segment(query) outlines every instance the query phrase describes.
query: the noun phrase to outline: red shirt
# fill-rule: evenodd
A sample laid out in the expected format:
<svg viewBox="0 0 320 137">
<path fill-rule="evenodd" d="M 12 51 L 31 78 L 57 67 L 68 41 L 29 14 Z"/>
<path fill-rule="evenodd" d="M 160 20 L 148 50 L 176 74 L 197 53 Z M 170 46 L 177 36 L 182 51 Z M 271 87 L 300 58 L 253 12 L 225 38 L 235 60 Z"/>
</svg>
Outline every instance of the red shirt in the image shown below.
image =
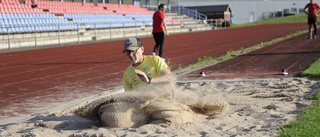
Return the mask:
<svg viewBox="0 0 320 137">
<path fill-rule="evenodd" d="M 165 15 L 164 12 L 163 12 L 160 10 L 156 11 L 153 15 L 153 31 L 152 31 L 153 33 L 160 32 L 164 32 L 163 20 L 165 19 Z"/>
<path fill-rule="evenodd" d="M 317 11 L 320 7 L 317 3 L 308 3 L 305 7 L 304 9 L 308 8 L 308 17 L 311 17 L 312 18 L 316 17 Z"/>
</svg>

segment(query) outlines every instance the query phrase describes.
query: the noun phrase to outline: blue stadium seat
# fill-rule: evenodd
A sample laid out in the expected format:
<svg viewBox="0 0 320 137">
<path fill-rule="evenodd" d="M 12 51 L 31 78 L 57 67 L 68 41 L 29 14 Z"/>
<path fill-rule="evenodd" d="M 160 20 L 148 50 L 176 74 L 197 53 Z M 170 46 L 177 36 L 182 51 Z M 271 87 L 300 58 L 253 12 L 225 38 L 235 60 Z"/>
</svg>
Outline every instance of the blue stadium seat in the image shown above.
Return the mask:
<svg viewBox="0 0 320 137">
<path fill-rule="evenodd" d="M 21 26 L 20 29 L 21 32 L 24 33 L 28 32 L 28 30 L 26 26 Z"/>
<path fill-rule="evenodd" d="M 27 18 L 25 14 L 20 14 L 22 19 L 23 17 L 24 19 Z"/>
<path fill-rule="evenodd" d="M 0 23 L 2 27 L 3 23 L 4 25 L 5 23 L 4 19 L 0 19 Z"/>
</svg>

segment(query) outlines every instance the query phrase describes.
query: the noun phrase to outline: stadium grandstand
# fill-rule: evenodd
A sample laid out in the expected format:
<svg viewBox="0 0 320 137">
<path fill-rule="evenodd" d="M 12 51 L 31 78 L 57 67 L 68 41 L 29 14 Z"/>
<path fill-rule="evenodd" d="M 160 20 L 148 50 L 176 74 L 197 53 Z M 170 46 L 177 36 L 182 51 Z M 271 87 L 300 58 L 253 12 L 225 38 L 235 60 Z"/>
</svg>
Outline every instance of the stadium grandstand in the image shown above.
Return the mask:
<svg viewBox="0 0 320 137">
<path fill-rule="evenodd" d="M 183 14 L 181 9 L 177 10 L 173 8 L 179 6 L 173 6 L 176 1 L 172 0 L 161 1 L 159 0 L 145 0 L 143 3 L 138 0 L 104 0 L 96 1 L 92 0 L 88 1 L 84 0 L 79 1 L 73 0 L 49 0 L 0 0 L 0 49 L 5 50 L 23 47 L 34 47 L 46 45 L 54 45 L 66 43 L 77 43 L 118 38 L 123 38 L 133 36 L 151 36 L 152 26 L 152 18 L 156 5 L 161 2 L 168 4 L 170 14 L 166 12 L 166 22 L 170 33 L 177 33 L 206 30 L 212 29 L 212 27 L 205 24 L 205 17 L 190 16 L 191 13 Z M 200 14 L 193 13 L 193 15 L 199 16 Z"/>
</svg>

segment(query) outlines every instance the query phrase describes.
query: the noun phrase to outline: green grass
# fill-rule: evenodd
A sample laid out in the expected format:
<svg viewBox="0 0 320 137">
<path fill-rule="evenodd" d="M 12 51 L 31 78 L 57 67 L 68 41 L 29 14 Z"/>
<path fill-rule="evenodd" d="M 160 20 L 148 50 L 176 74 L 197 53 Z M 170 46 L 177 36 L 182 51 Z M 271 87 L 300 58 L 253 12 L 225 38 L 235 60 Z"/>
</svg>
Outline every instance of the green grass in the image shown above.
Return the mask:
<svg viewBox="0 0 320 137">
<path fill-rule="evenodd" d="M 310 96 L 309 99 L 311 99 L 315 100 L 312 104 L 312 105 L 308 107 L 301 110 L 300 113 L 300 118 L 296 121 L 290 123 L 280 128 L 279 136 L 282 137 L 319 137 L 320 135 L 320 119 L 319 115 L 320 113 L 320 109 L 319 104 L 320 106 L 320 99 L 319 101 L 320 95 L 319 91 L 315 94 Z"/>
<path fill-rule="evenodd" d="M 303 76 L 314 77 L 320 77 L 320 59 L 318 58 L 315 62 L 308 67 L 305 71 L 304 70 L 302 74 Z"/>
<path fill-rule="evenodd" d="M 276 18 L 265 20 L 255 22 L 251 23 L 243 24 L 231 24 L 231 27 L 240 27 L 256 25 L 263 24 L 273 24 L 290 23 L 307 23 L 307 15 L 305 14 L 297 14 L 295 15 L 289 16 Z"/>
</svg>

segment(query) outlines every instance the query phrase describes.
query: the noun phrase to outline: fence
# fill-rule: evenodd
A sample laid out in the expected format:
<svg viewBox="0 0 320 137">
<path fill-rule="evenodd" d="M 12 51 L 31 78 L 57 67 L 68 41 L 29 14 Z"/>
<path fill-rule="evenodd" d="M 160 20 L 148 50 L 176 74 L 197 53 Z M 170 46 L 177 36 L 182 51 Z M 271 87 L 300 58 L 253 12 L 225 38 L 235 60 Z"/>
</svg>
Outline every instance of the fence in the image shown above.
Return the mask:
<svg viewBox="0 0 320 137">
<path fill-rule="evenodd" d="M 125 22 L 120 23 L 111 23 L 81 24 L 61 25 L 63 24 L 47 25 L 19 25 L 11 26 L 9 25 L 0 27 L 0 50 L 9 50 L 14 48 L 29 47 L 35 47 L 47 45 L 62 45 L 68 43 L 78 43 L 91 41 L 130 37 L 147 36 L 151 35 L 152 29 L 151 22 L 130 22 L 132 23 Z M 168 25 L 169 30 L 174 33 L 182 32 L 180 25 Z"/>
<path fill-rule="evenodd" d="M 167 12 L 172 13 L 178 13 L 180 15 L 185 15 L 191 18 L 198 20 L 207 20 L 207 16 L 204 14 L 197 12 L 197 10 L 194 10 L 188 9 L 183 6 L 172 6 L 168 7 L 168 8 Z M 145 5 L 142 7 L 147 8 L 150 10 L 153 11 L 157 10 L 157 6 L 153 5 Z"/>
<path fill-rule="evenodd" d="M 199 20 L 205 20 L 205 21 L 207 20 L 207 16 L 204 14 L 197 12 L 197 11 L 195 8 L 194 10 L 188 9 L 182 6 L 173 6 L 175 7 L 171 7 L 171 11 L 169 12 L 174 12 L 179 14 L 183 14 L 194 19 Z"/>
</svg>

